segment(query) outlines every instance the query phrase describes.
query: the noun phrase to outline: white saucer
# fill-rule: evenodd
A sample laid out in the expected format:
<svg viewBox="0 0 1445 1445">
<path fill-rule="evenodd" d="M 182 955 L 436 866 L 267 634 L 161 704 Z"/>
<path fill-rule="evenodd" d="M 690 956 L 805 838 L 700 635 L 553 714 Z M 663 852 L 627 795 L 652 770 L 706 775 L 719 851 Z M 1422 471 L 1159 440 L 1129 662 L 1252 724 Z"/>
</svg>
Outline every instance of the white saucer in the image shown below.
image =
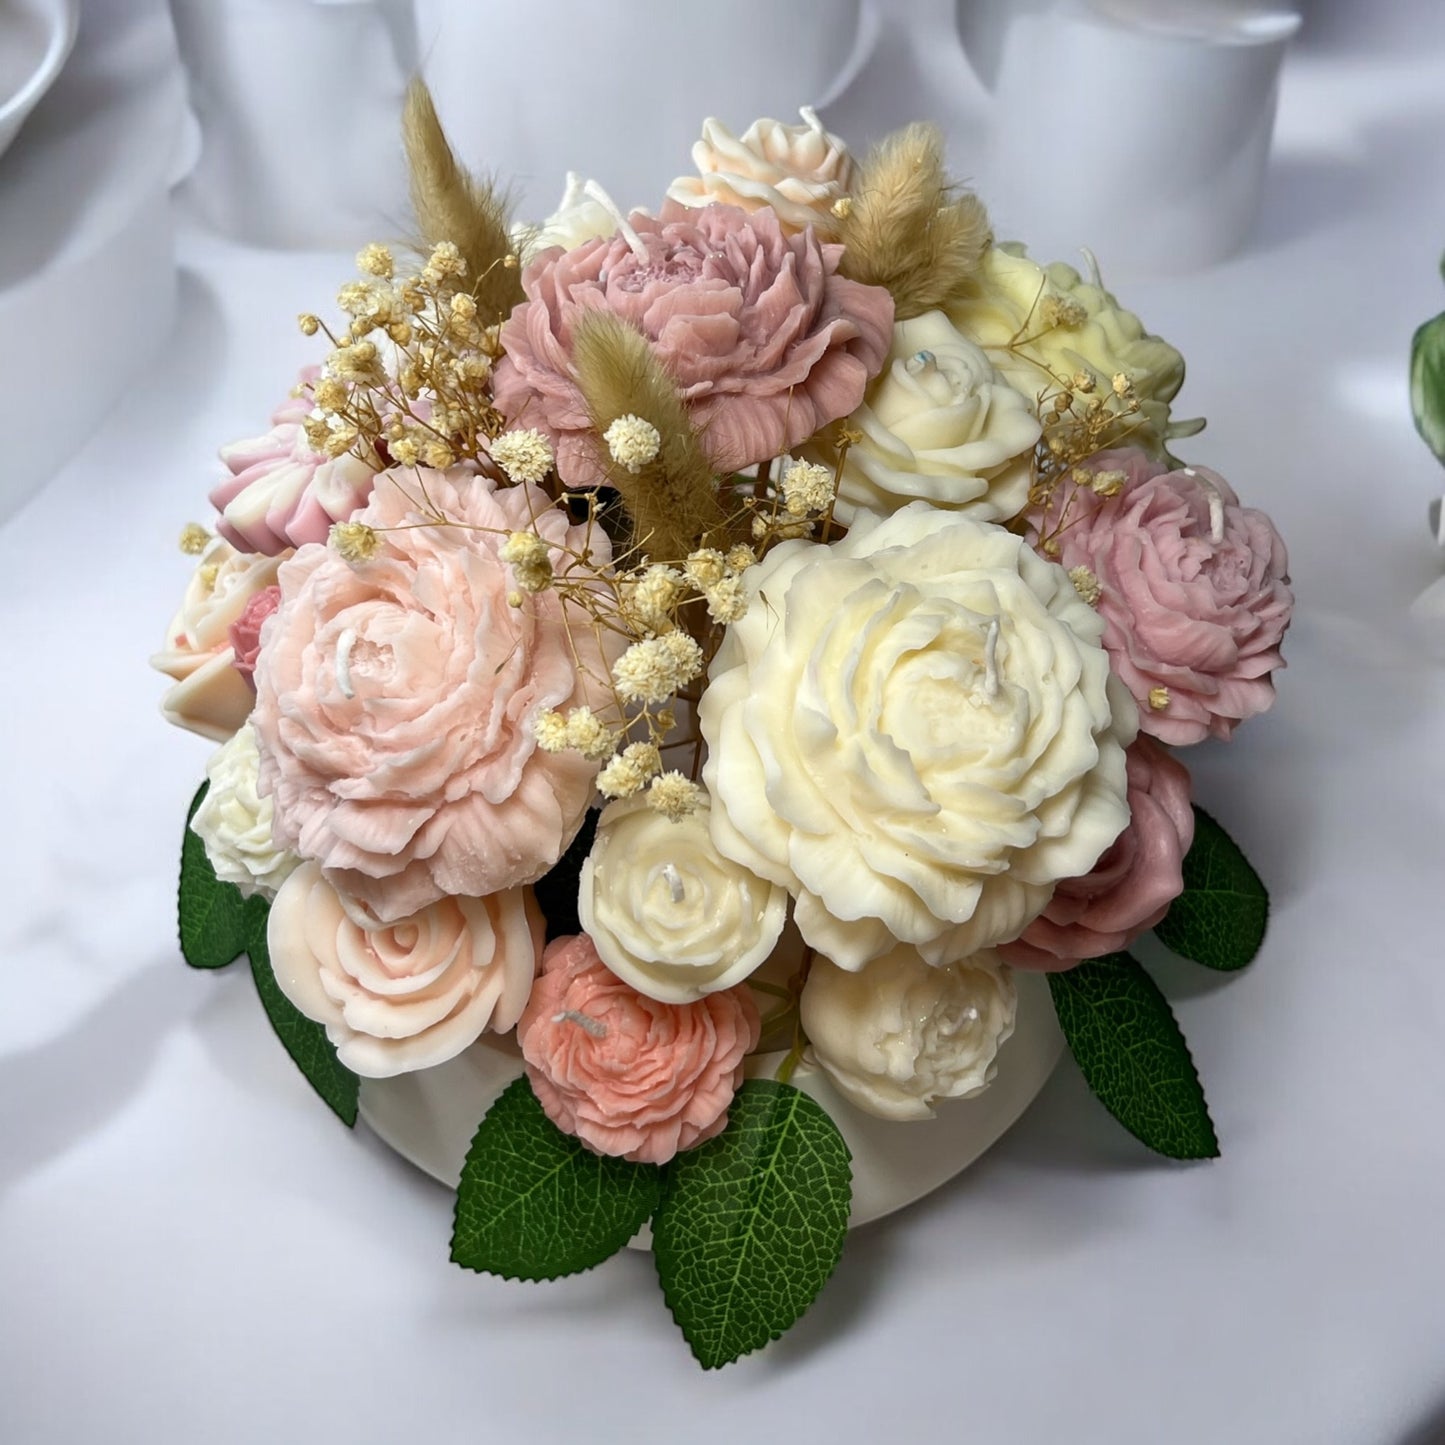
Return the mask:
<svg viewBox="0 0 1445 1445">
<path fill-rule="evenodd" d="M 1001 1048 L 996 1081 L 976 1098 L 941 1102 L 933 1120 L 903 1123 L 880 1120 L 856 1109 L 837 1094 L 821 1071 L 802 1066 L 791 1081 L 816 1099 L 837 1125 L 853 1155 L 853 1195 L 850 1228 L 865 1224 L 918 1200 L 969 1166 L 1016 1122 L 1047 1081 L 1065 1049 L 1045 979 L 1037 974 L 1017 973 L 1018 1011 L 1015 1033 Z M 391 1148 L 432 1177 L 455 1189 L 474 1132 L 493 1101 L 523 1070 L 513 1039 L 487 1035 L 459 1057 L 436 1068 L 385 1080 L 363 1079 L 360 1094 L 360 1115 Z M 750 1060 L 749 1075 L 771 1077 L 785 1055 L 765 1052 Z M 645 1228 L 633 1242 L 633 1247 L 647 1248 L 649 1236 Z"/>
</svg>

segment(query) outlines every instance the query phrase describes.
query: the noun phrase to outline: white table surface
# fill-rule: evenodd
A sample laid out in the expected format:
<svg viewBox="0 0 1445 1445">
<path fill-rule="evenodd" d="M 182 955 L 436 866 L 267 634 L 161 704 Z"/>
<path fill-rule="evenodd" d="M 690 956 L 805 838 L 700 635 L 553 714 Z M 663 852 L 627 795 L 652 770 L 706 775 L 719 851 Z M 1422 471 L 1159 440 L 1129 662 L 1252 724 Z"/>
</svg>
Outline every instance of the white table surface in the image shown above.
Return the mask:
<svg viewBox="0 0 1445 1445">
<path fill-rule="evenodd" d="M 1299 605 L 1278 707 L 1229 747 L 1196 751 L 1198 796 L 1240 838 L 1273 889 L 1276 912 L 1263 956 L 1232 982 L 1177 963 L 1161 968 L 1205 1081 L 1225 1152 L 1216 1164 L 1179 1168 L 1151 1158 L 1108 1119 L 1067 1064 L 1011 1135 L 956 1183 L 900 1215 L 857 1233 L 816 1309 L 780 1344 L 715 1376 L 697 1371 L 666 1312 L 647 1257 L 623 1256 L 572 1282 L 528 1287 L 465 1274 L 447 1262 L 450 1197 L 320 1105 L 273 1039 L 243 966 L 212 976 L 187 972 L 174 946 L 174 877 L 180 826 L 209 747 L 164 726 L 155 707 L 164 681 L 146 668 L 191 566 L 173 544 L 183 521 L 203 517 L 216 444 L 255 430 L 310 349 L 290 318 L 326 303 L 347 258 L 258 252 L 183 230 L 180 324 L 171 351 L 43 494 L 0 530 L 4 909 L 0 924 L 0 1440 L 7 1442 L 252 1442 L 984 1441 L 1023 1445 L 1420 1445 L 1445 1438 L 1445 746 L 1445 646 L 1426 657 L 1404 621 L 1408 600 L 1439 572 L 1423 516 L 1442 475 L 1411 432 L 1403 376 L 1411 329 L 1445 301 L 1435 266 L 1445 240 L 1445 18 L 1418 5 L 1419 30 L 1336 21 L 1291 61 L 1265 215 L 1248 253 L 1208 274 L 1128 286 L 1125 297 L 1190 358 L 1181 413 L 1207 413 L 1211 428 L 1190 450 L 1274 514 L 1291 547 Z M 847 101 L 829 116 L 847 134 Z"/>
</svg>

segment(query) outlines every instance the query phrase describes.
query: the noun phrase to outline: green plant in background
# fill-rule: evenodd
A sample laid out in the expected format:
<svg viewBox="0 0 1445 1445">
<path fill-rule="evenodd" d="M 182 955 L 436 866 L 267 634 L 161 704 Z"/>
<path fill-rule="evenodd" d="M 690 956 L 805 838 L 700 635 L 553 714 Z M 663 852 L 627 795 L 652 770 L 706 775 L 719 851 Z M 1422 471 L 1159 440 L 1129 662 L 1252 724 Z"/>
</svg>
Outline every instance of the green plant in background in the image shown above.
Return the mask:
<svg viewBox="0 0 1445 1445">
<path fill-rule="evenodd" d="M 1438 460 L 1445 466 L 1445 310 L 1416 329 L 1412 342 L 1410 375 L 1411 381 L 1411 406 L 1417 431 Z M 1442 531 L 1441 504 L 1438 498 L 1431 506 L 1431 527 L 1437 538 L 1445 546 L 1445 535 Z M 1445 280 L 1445 257 L 1441 258 L 1441 276 Z"/>
</svg>

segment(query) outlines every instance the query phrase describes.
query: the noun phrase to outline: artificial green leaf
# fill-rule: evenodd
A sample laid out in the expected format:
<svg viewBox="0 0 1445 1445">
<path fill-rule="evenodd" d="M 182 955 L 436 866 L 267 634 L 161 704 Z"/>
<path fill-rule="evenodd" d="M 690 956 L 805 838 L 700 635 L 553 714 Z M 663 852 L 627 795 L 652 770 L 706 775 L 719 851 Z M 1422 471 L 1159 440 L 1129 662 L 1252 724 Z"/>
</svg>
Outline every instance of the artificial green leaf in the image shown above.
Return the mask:
<svg viewBox="0 0 1445 1445">
<path fill-rule="evenodd" d="M 556 865 L 533 885 L 534 896 L 545 920 L 545 938 L 549 942 L 559 937 L 575 935 L 582 931 L 578 910 L 578 894 L 581 869 L 593 845 L 600 811 L 589 809 L 578 832 Z"/>
<path fill-rule="evenodd" d="M 1141 966 L 1129 954 L 1119 953 L 1084 962 L 1070 970 L 1047 974 L 1058 1019 L 1072 1053 L 1092 1091 L 1121 1124 L 1152 1150 L 1173 1159 L 1216 1158 L 1219 1148 L 1202 1089 L 1185 1040 L 1162 993 Z"/>
<path fill-rule="evenodd" d="M 512 1082 L 492 1105 L 473 1138 L 458 1187 L 451 1257 L 459 1266 L 512 1279 L 545 1280 L 589 1270 L 623 1248 L 655 1211 L 662 1179 L 657 1167 L 591 1153 L 577 1138 L 563 1133 L 547 1117 L 525 1077 Z"/>
<path fill-rule="evenodd" d="M 322 1025 L 304 1016 L 280 989 L 271 966 L 266 938 L 269 905 L 260 896 L 249 899 L 246 909 L 248 932 L 247 947 L 260 1000 L 277 1036 L 308 1082 L 339 1118 L 351 1128 L 356 1123 L 360 1080 L 342 1064 Z"/>
<path fill-rule="evenodd" d="M 1177 954 L 1214 969 L 1230 972 L 1244 967 L 1256 957 L 1266 932 L 1269 909 L 1268 894 L 1260 878 L 1228 834 L 1209 814 L 1195 807 L 1195 838 L 1183 862 L 1184 891 L 1173 903 L 1165 919 L 1153 930 L 1160 941 Z"/>
<path fill-rule="evenodd" d="M 733 1101 L 727 1128 L 718 1137 L 678 1155 L 665 1169 L 662 1200 L 653 1219 L 653 1249 L 667 1304 L 699 1363 L 709 1369 L 723 1366 L 781 1336 L 810 1305 L 837 1266 L 846 1234 L 851 1198 L 850 1153 L 832 1120 L 812 1098 L 795 1088 L 769 1080 L 746 1080 Z"/>
<path fill-rule="evenodd" d="M 218 879 L 206 854 L 202 841 L 189 825 L 205 796 L 208 785 L 203 783 L 191 802 L 183 839 L 178 894 L 178 925 L 181 950 L 186 962 L 194 968 L 213 969 L 229 964 L 246 951 L 245 900 L 235 885 Z"/>
<path fill-rule="evenodd" d="M 1445 464 L 1445 312 L 1418 328 L 1412 340 L 1410 378 L 1412 409 L 1417 430 L 1438 460 Z"/>
</svg>

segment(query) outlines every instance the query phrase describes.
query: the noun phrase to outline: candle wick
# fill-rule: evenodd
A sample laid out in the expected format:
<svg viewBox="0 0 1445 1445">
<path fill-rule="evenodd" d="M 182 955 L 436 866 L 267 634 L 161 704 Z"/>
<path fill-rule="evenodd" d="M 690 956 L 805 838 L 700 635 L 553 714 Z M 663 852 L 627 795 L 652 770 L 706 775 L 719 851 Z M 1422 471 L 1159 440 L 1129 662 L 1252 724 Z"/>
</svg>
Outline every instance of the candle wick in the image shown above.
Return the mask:
<svg viewBox="0 0 1445 1445">
<path fill-rule="evenodd" d="M 1222 495 L 1211 481 L 1191 467 L 1184 467 L 1183 473 L 1201 484 L 1205 489 L 1209 512 L 1211 541 L 1216 546 L 1224 541 L 1224 503 Z"/>
<path fill-rule="evenodd" d="M 583 188 L 584 194 L 603 207 L 615 221 L 622 236 L 638 260 L 646 263 L 650 258 L 647 249 L 641 238 L 611 196 L 594 179 L 588 179 Z"/>
<path fill-rule="evenodd" d="M 994 617 L 990 622 L 985 640 L 984 655 L 985 672 L 984 691 L 986 698 L 991 701 L 997 697 L 999 691 L 1000 683 L 997 661 L 997 648 L 1000 628 L 998 618 Z"/>
<path fill-rule="evenodd" d="M 356 629 L 346 628 L 339 637 L 335 659 L 335 673 L 338 686 L 343 696 L 350 701 L 356 695 L 351 676 L 351 652 L 357 640 Z"/>
<path fill-rule="evenodd" d="M 661 871 L 662 876 L 669 886 L 672 902 L 676 904 L 683 903 L 685 896 L 685 890 L 682 878 L 674 863 L 668 862 Z"/>
<path fill-rule="evenodd" d="M 581 1028 L 591 1037 L 601 1039 L 607 1035 L 607 1026 L 601 1021 L 575 1010 L 565 1010 L 553 1015 L 553 1023 L 571 1022 Z"/>
</svg>

